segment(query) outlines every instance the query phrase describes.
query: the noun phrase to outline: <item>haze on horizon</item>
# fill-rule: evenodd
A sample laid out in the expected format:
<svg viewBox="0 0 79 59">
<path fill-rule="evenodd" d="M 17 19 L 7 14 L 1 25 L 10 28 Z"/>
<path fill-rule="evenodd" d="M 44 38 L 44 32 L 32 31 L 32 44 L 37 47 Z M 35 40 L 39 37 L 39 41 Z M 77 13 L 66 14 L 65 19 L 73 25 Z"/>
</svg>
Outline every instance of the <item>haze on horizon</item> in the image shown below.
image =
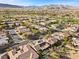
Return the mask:
<svg viewBox="0 0 79 59">
<path fill-rule="evenodd" d="M 62 5 L 66 5 L 79 6 L 79 0 L 0 0 L 0 3 L 11 4 L 16 5 L 29 6 L 39 6 L 46 5 L 55 4 Z"/>
</svg>

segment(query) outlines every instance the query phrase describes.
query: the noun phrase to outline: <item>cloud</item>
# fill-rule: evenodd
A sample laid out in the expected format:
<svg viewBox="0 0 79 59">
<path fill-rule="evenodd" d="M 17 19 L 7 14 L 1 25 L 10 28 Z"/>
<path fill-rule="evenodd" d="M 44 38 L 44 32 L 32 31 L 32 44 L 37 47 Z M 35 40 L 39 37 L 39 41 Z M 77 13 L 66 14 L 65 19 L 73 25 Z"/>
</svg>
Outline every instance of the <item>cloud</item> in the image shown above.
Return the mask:
<svg viewBox="0 0 79 59">
<path fill-rule="evenodd" d="M 0 0 L 0 2 L 11 2 L 16 0 Z"/>
<path fill-rule="evenodd" d="M 12 3 L 17 0 L 0 0 L 0 3 Z"/>
<path fill-rule="evenodd" d="M 29 2 L 30 0 L 0 0 L 0 3 L 5 3 L 5 4 L 13 4 L 13 5 L 30 5 L 30 3 Z M 27 1 L 25 2 L 25 1 Z M 26 2 L 27 2 L 27 3 Z"/>
</svg>

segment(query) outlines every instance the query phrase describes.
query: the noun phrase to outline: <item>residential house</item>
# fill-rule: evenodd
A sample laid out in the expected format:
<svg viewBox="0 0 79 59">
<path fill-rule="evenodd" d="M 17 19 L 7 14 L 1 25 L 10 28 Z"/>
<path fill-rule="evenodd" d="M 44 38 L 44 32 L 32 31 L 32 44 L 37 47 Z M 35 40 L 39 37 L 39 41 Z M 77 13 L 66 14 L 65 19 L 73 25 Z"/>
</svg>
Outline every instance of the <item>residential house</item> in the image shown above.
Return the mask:
<svg viewBox="0 0 79 59">
<path fill-rule="evenodd" d="M 47 49 L 49 46 L 49 44 L 48 43 L 43 40 L 45 39 L 42 39 L 34 41 L 32 44 L 30 44 L 36 51 L 43 50 Z"/>
<path fill-rule="evenodd" d="M 18 33 L 29 32 L 30 30 L 31 29 L 24 27 L 26 26 L 20 26 L 16 28 L 16 29 Z"/>
<path fill-rule="evenodd" d="M 13 49 L 10 51 L 9 51 L 3 55 L 0 56 L 1 59 L 38 59 L 39 57 L 39 56 L 34 50 L 31 46 L 27 45 L 21 45 L 23 46 L 18 46 Z"/>
<path fill-rule="evenodd" d="M 47 24 L 52 24 L 56 23 L 56 20 L 51 20 L 47 21 Z"/>
<path fill-rule="evenodd" d="M 45 27 L 40 27 L 39 30 L 43 31 L 47 31 L 49 29 Z"/>
<path fill-rule="evenodd" d="M 51 45 L 55 44 L 58 40 L 53 37 L 54 36 L 49 36 L 45 41 Z"/>
<path fill-rule="evenodd" d="M 8 44 L 8 39 L 10 38 L 7 37 L 5 32 L 1 31 L 0 32 L 0 46 L 6 46 L 4 45 Z"/>
<path fill-rule="evenodd" d="M 78 46 L 79 48 L 79 38 L 77 37 L 73 37 L 72 39 L 72 43 L 74 46 Z"/>
<path fill-rule="evenodd" d="M 57 32 L 51 35 L 54 39 L 60 40 L 63 40 L 65 36 L 62 32 Z"/>
<path fill-rule="evenodd" d="M 14 21 L 14 22 L 16 26 L 20 26 L 21 22 L 19 21 Z"/>
<path fill-rule="evenodd" d="M 7 20 L 6 19 L 5 24 L 9 26 L 9 28 L 13 28 L 14 21 L 12 20 Z"/>
</svg>

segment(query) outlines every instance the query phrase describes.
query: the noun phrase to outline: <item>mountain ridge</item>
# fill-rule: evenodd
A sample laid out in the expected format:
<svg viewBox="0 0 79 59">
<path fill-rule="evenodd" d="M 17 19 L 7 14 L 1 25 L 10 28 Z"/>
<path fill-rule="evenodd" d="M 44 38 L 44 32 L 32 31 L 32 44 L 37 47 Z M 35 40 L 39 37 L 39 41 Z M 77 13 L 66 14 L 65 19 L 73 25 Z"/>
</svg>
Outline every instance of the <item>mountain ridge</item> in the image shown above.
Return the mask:
<svg viewBox="0 0 79 59">
<path fill-rule="evenodd" d="M 55 5 L 53 4 L 49 5 L 37 6 L 22 6 L 9 4 L 0 3 L 0 8 L 25 8 L 38 9 L 79 9 L 79 7 L 78 6 L 74 6 L 64 5 Z"/>
<path fill-rule="evenodd" d="M 23 8 L 23 6 L 16 5 L 8 4 L 0 3 L 0 8 Z"/>
</svg>

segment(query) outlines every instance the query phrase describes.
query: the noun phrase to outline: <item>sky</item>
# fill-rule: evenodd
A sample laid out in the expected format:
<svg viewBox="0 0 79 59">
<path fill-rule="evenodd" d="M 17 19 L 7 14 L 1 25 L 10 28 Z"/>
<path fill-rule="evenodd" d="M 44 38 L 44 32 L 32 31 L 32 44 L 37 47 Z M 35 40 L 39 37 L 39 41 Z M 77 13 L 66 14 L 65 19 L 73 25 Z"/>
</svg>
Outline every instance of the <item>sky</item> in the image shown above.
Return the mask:
<svg viewBox="0 0 79 59">
<path fill-rule="evenodd" d="M 0 0 L 0 3 L 11 4 L 16 5 L 29 6 L 39 6 L 46 5 L 55 4 L 62 5 L 66 5 L 79 6 L 79 0 Z"/>
</svg>

